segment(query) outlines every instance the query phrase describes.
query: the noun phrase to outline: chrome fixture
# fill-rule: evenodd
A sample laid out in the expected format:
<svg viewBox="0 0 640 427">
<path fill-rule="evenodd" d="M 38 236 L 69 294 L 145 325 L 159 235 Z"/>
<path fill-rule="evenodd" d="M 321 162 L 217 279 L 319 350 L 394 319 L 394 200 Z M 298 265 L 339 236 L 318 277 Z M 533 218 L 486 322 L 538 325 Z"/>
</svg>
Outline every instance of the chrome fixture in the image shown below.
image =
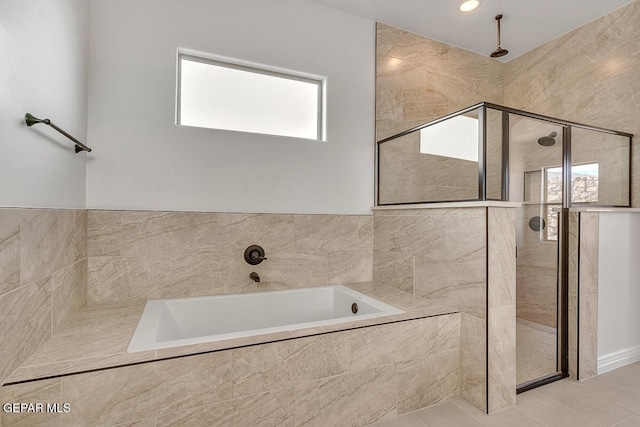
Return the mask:
<svg viewBox="0 0 640 427">
<path fill-rule="evenodd" d="M 264 249 L 260 246 L 256 245 L 251 245 L 245 250 L 244 254 L 244 258 L 247 263 L 251 265 L 259 265 L 262 261 L 266 260 L 265 253 Z"/>
<path fill-rule="evenodd" d="M 259 275 L 255 272 L 251 272 L 250 275 L 250 277 L 254 282 L 259 283 L 261 280 Z"/>
<path fill-rule="evenodd" d="M 498 14 L 495 18 L 497 22 L 497 49 L 490 54 L 491 58 L 496 58 L 504 56 L 508 54 L 508 50 L 501 47 L 501 30 L 500 23 L 503 16 L 502 14 Z"/>
<path fill-rule="evenodd" d="M 90 152 L 93 150 L 75 138 L 62 129 L 57 126 L 49 119 L 40 119 L 35 117 L 29 113 L 25 113 L 25 120 L 26 124 L 30 127 L 36 124 L 42 123 L 52 127 L 54 129 L 71 140 L 75 143 L 75 152 L 78 153 L 82 151 Z"/>
</svg>

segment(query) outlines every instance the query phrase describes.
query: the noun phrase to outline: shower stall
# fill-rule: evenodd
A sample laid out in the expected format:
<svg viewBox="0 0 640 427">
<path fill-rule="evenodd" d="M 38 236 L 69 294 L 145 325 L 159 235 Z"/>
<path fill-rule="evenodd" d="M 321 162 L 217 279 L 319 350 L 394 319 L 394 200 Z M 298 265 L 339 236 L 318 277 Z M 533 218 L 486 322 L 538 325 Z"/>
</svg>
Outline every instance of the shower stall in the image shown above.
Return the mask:
<svg viewBox="0 0 640 427">
<path fill-rule="evenodd" d="M 577 123 L 483 102 L 377 142 L 376 173 L 376 202 L 378 206 L 471 201 L 500 201 L 521 202 L 516 214 L 516 339 L 517 361 L 516 372 L 518 391 L 523 391 L 568 374 L 568 228 L 569 208 L 587 206 L 630 207 L 632 150 L 631 134 Z"/>
</svg>

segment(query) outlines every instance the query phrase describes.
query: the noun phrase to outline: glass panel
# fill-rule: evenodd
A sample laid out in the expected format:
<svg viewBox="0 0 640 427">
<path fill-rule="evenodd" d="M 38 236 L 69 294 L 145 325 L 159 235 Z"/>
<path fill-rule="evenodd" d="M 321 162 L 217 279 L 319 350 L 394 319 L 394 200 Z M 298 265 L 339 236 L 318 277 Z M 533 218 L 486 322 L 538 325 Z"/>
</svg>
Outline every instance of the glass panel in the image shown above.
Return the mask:
<svg viewBox="0 0 640 427">
<path fill-rule="evenodd" d="M 478 139 L 479 131 L 478 110 L 469 112 L 412 132 L 406 135 L 379 144 L 379 204 L 415 203 L 464 200 L 478 200 Z"/>
<path fill-rule="evenodd" d="M 496 200 L 502 200 L 502 157 L 503 153 L 502 146 L 502 112 L 500 111 L 488 108 L 487 113 L 487 176 L 486 180 L 487 190 L 487 199 Z"/>
<path fill-rule="evenodd" d="M 572 127 L 572 205 L 586 204 L 608 206 L 629 206 L 629 138 L 620 136 Z"/>
<path fill-rule="evenodd" d="M 523 206 L 516 211 L 516 240 L 517 248 L 516 271 L 516 304 L 517 326 L 516 330 L 517 370 L 517 384 L 523 384 L 558 372 L 558 262 L 559 248 L 558 241 L 560 222 L 559 213 L 562 201 L 562 126 L 510 114 L 510 143 L 509 150 L 510 158 L 509 181 L 510 201 L 523 201 Z"/>
<path fill-rule="evenodd" d="M 321 81 L 307 79 L 214 61 L 180 56 L 180 72 L 179 125 L 239 131 L 313 139 L 321 139 L 320 130 L 320 119 Z"/>
<path fill-rule="evenodd" d="M 542 171 L 528 171 L 524 173 L 524 201 L 531 202 L 541 202 L 543 197 L 542 184 Z"/>
</svg>

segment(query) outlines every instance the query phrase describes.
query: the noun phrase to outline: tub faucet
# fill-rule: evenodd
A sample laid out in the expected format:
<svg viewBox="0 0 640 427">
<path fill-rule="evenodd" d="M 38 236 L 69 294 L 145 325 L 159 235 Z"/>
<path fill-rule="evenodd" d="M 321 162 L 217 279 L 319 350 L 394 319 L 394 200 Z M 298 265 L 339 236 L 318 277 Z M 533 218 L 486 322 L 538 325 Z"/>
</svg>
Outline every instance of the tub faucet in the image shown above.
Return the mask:
<svg viewBox="0 0 640 427">
<path fill-rule="evenodd" d="M 267 259 L 264 249 L 258 245 L 252 245 L 247 247 L 244 253 L 244 258 L 247 263 L 251 265 L 258 265 L 263 261 Z"/>
<path fill-rule="evenodd" d="M 259 283 L 261 279 L 260 279 L 259 275 L 255 272 L 251 272 L 253 273 L 250 273 L 250 277 L 254 282 Z"/>
</svg>

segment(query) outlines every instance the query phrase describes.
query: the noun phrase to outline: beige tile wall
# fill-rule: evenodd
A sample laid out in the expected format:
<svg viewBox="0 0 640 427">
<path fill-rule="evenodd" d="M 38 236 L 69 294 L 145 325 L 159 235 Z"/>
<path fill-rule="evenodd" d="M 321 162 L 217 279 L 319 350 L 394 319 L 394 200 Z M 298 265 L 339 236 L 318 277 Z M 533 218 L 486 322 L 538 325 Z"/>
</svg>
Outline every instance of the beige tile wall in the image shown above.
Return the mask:
<svg viewBox="0 0 640 427">
<path fill-rule="evenodd" d="M 556 328 L 557 324 L 557 275 L 558 245 L 557 241 L 547 241 L 542 239 L 540 233 L 530 229 L 528 224 L 531 217 L 540 216 L 544 218 L 541 205 L 526 205 L 518 210 L 517 223 L 517 244 L 518 248 L 517 269 L 517 316 L 524 319 L 544 325 Z"/>
<path fill-rule="evenodd" d="M 451 314 L 316 336 L 131 366 L 0 388 L 0 402 L 21 402 L 25 401 L 71 403 L 71 412 L 67 414 L 1 414 L 0 425 L 58 425 L 73 426 L 102 425 L 168 425 L 185 424 L 197 426 L 299 425 L 312 426 L 343 425 L 360 426 L 459 396 L 459 314 Z"/>
<path fill-rule="evenodd" d="M 90 303 L 97 303 L 244 292 L 372 281 L 373 216 L 249 214 L 175 212 L 107 211 L 88 211 L 88 298 Z M 261 245 L 266 251 L 267 260 L 255 267 L 244 262 L 243 251 L 251 244 Z M 260 275 L 261 281 L 258 285 L 248 277 L 253 270 Z"/>
<path fill-rule="evenodd" d="M 376 139 L 380 140 L 481 101 L 503 104 L 503 77 L 502 64 L 489 58 L 380 23 L 377 27 L 376 98 Z M 447 200 L 465 200 L 478 198 L 478 164 L 474 162 L 421 154 L 419 148 L 419 132 L 396 141 L 383 144 L 380 157 L 380 169 L 389 169 L 381 175 L 380 190 L 381 203 L 399 203 Z M 489 169 L 494 176 L 496 163 L 491 160 Z M 490 189 L 494 195 L 496 188 L 491 184 Z M 491 152 L 490 159 L 496 159 L 495 153 Z M 491 149 L 500 149 L 492 143 Z"/>
<path fill-rule="evenodd" d="M 504 102 L 508 106 L 602 127 L 615 129 L 640 135 L 640 122 L 636 119 L 640 114 L 640 75 L 636 72 L 640 64 L 640 1 L 636 0 L 628 5 L 583 26 L 544 45 L 508 62 L 505 66 L 505 83 Z M 633 206 L 640 206 L 640 141 L 634 137 Z M 573 141 L 576 146 L 582 141 Z"/>
<path fill-rule="evenodd" d="M 503 64 L 490 58 L 459 48 L 380 23 L 377 23 L 376 139 L 379 140 L 482 101 L 487 101 L 499 104 L 503 104 Z"/>
<path fill-rule="evenodd" d="M 580 381 L 597 375 L 598 295 L 598 274 L 599 214 L 586 212 L 570 212 L 569 269 L 569 357 L 570 373 Z"/>
<path fill-rule="evenodd" d="M 376 140 L 384 138 L 481 101 L 488 101 L 546 115 L 640 135 L 640 126 L 636 118 L 640 113 L 640 78 L 636 71 L 640 63 L 640 0 L 636 0 L 628 5 L 579 28 L 504 64 L 498 61 L 380 23 L 377 27 Z M 602 191 L 619 199 L 624 198 L 626 187 L 621 184 L 624 177 L 616 176 L 622 169 L 615 167 L 607 169 L 602 177 L 606 184 Z M 608 156 L 591 148 L 592 140 L 581 134 L 580 140 L 573 141 L 579 156 L 574 158 L 575 162 L 582 163 L 596 158 L 606 162 Z M 640 140 L 634 137 L 633 198 L 633 206 L 640 206 Z"/>
<path fill-rule="evenodd" d="M 569 231 L 568 245 L 569 247 L 568 268 L 568 361 L 569 375 L 574 378 L 578 378 L 577 373 L 578 322 L 577 310 L 578 306 L 577 298 L 578 294 L 578 247 L 579 243 L 578 226 L 578 212 L 569 212 Z"/>
<path fill-rule="evenodd" d="M 487 212 L 487 230 L 488 242 L 487 255 L 488 259 L 487 268 L 488 284 L 487 288 L 488 320 L 487 332 L 488 352 L 488 412 L 493 413 L 516 404 L 516 266 L 516 260 L 514 254 L 516 242 L 515 223 L 516 209 L 504 208 L 489 208 Z"/>
<path fill-rule="evenodd" d="M 461 396 L 481 409 L 486 409 L 486 241 L 486 221 L 484 207 L 463 209 L 427 209 L 380 211 L 374 212 L 374 250 L 373 277 L 375 285 L 390 286 L 430 299 L 436 305 L 449 306 L 461 310 Z"/>
<path fill-rule="evenodd" d="M 379 158 L 380 177 L 379 184 L 379 204 L 396 204 L 448 200 L 469 200 L 478 198 L 478 163 L 470 161 L 420 153 L 420 132 L 415 132 L 394 140 L 386 142 L 380 145 Z"/>
<path fill-rule="evenodd" d="M 40 345 L 68 321 L 86 302 L 86 281 L 87 271 L 86 230 L 87 222 L 86 211 L 79 210 L 27 209 L 8 209 L 0 209 L 0 361 L 0 383 L 14 370 Z"/>
<path fill-rule="evenodd" d="M 489 373 L 490 394 L 488 410 L 493 412 L 515 403 L 515 209 L 502 208 L 464 208 L 460 209 L 420 209 L 376 211 L 374 215 L 374 253 L 373 276 L 375 285 L 392 286 L 428 299 L 437 305 L 450 306 L 461 310 L 461 396 L 483 410 L 487 410 L 487 369 Z M 487 301 L 489 301 L 489 331 L 487 336 Z M 490 267 L 487 272 L 487 259 Z"/>
</svg>

